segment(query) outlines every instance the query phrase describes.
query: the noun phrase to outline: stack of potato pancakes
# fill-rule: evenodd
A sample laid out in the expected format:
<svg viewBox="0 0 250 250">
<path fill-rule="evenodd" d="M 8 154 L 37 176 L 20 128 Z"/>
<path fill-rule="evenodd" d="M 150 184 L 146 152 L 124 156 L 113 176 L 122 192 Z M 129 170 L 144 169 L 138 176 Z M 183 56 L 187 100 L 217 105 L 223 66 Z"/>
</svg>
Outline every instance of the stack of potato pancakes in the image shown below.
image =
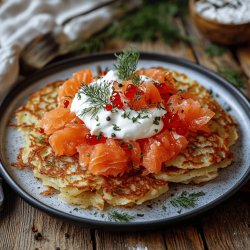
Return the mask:
<svg viewBox="0 0 250 250">
<path fill-rule="evenodd" d="M 182 89 L 194 94 L 202 105 L 212 110 L 215 114 L 209 123 L 210 133 L 200 132 L 188 136 L 188 145 L 186 149 L 175 158 L 165 164 L 160 173 L 156 174 L 143 175 L 141 171 L 135 170 L 118 177 L 105 177 L 92 175 L 89 171 L 79 164 L 77 155 L 71 157 L 63 156 L 56 156 L 53 151 L 48 142 L 48 136 L 39 132 L 39 123 L 42 116 L 45 112 L 55 108 L 57 104 L 57 92 L 59 87 L 64 81 L 58 81 L 48 85 L 31 96 L 27 103 L 16 111 L 17 127 L 21 131 L 25 138 L 25 145 L 19 152 L 17 163 L 14 165 L 20 168 L 30 168 L 34 172 L 34 176 L 40 179 L 44 185 L 58 191 L 60 198 L 71 204 L 78 205 L 83 208 L 94 207 L 100 209 L 104 209 L 105 203 L 115 206 L 131 206 L 135 204 L 141 204 L 146 201 L 153 199 L 168 191 L 168 187 L 169 183 L 197 184 L 209 181 L 215 178 L 218 174 L 220 168 L 224 168 L 230 165 L 234 156 L 229 150 L 231 145 L 235 143 L 238 137 L 236 124 L 230 115 L 226 113 L 205 88 L 201 86 L 187 76 L 171 70 L 171 73 L 177 81 L 175 83 L 177 88 Z"/>
</svg>

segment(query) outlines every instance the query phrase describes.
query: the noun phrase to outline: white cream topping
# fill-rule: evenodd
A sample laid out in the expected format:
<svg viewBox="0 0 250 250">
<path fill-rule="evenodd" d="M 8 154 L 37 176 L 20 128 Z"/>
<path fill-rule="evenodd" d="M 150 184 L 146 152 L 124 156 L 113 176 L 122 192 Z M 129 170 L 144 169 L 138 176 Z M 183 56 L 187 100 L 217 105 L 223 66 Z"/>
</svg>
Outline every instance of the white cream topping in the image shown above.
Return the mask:
<svg viewBox="0 0 250 250">
<path fill-rule="evenodd" d="M 101 133 L 107 138 L 111 138 L 113 137 L 117 139 L 134 140 L 146 138 L 150 137 L 156 134 L 162 130 L 163 126 L 163 122 L 161 118 L 166 112 L 166 110 L 159 108 L 153 108 L 146 111 L 136 111 L 129 108 L 119 109 L 108 111 L 104 108 L 98 111 L 95 117 L 88 113 L 83 116 L 81 114 L 83 109 L 89 108 L 90 104 L 87 100 L 88 97 L 83 93 L 79 93 L 80 95 L 80 99 L 78 94 L 74 97 L 71 107 L 71 112 L 74 112 L 85 124 L 90 131 L 91 135 L 97 135 Z M 110 70 L 104 77 L 99 79 L 90 85 L 95 85 L 102 84 L 105 82 L 110 82 L 110 96 L 112 92 L 113 81 L 122 82 L 119 78 L 116 71 Z M 150 82 L 155 81 L 147 76 L 140 76 L 140 80 L 146 82 Z"/>
</svg>

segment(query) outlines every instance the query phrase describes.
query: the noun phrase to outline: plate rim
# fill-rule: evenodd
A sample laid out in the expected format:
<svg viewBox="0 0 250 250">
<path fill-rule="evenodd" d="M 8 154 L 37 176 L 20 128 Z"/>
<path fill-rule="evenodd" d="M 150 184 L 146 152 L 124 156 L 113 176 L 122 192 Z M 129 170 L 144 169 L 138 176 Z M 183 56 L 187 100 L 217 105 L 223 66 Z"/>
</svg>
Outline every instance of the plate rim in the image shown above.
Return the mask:
<svg viewBox="0 0 250 250">
<path fill-rule="evenodd" d="M 49 214 L 74 223 L 80 224 L 88 228 L 125 231 L 128 230 L 147 230 L 164 226 L 193 218 L 209 210 L 225 201 L 240 189 L 250 178 L 250 164 L 247 171 L 235 185 L 222 195 L 209 203 L 197 208 L 192 209 L 184 214 L 180 214 L 169 218 L 164 218 L 152 221 L 134 222 L 123 222 L 100 221 L 69 214 L 60 210 L 51 207 L 45 204 L 26 192 L 22 187 L 18 185 L 4 166 L 1 155 L 0 156 L 0 173 L 13 190 L 27 202 L 34 207 L 39 209 Z M 94 62 L 98 63 L 98 61 L 105 60 L 114 60 L 115 56 L 113 52 L 108 52 L 104 53 L 97 53 L 86 56 L 81 56 L 57 62 L 35 72 L 26 79 L 20 81 L 13 85 L 13 86 L 3 100 L 0 106 L 0 113 L 3 114 L 6 109 L 17 94 L 45 76 L 51 74 L 67 67 Z M 219 83 L 230 92 L 237 95 L 240 106 L 245 111 L 248 118 L 250 121 L 250 103 L 243 93 L 223 78 L 216 74 L 216 73 L 205 67 L 183 58 L 155 53 L 141 52 L 140 59 L 145 60 L 153 60 L 161 62 L 173 63 L 177 65 L 192 69 Z M 119 51 L 115 53 L 121 53 Z"/>
</svg>

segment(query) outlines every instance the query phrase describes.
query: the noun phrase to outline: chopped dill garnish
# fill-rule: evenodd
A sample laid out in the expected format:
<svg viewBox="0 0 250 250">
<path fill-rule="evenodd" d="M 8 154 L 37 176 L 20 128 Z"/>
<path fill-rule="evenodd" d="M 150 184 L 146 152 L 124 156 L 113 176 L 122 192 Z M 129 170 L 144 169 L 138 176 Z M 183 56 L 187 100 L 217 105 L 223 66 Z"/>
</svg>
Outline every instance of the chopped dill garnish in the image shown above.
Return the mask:
<svg viewBox="0 0 250 250">
<path fill-rule="evenodd" d="M 242 73 L 235 69 L 228 66 L 224 67 L 219 67 L 217 68 L 217 72 L 223 77 L 231 83 L 236 87 L 240 88 L 244 88 L 245 86 L 245 80 L 242 74 Z"/>
<path fill-rule="evenodd" d="M 116 222 L 120 221 L 118 222 L 128 222 L 133 219 L 134 219 L 134 216 L 132 216 L 126 213 L 120 213 L 116 211 L 113 211 L 109 213 L 108 216 L 111 220 L 115 220 Z"/>
<path fill-rule="evenodd" d="M 214 45 L 215 44 L 210 44 L 206 46 L 204 50 L 210 57 L 221 56 L 226 52 L 226 49 L 220 46 Z"/>
<path fill-rule="evenodd" d="M 90 106 L 90 107 L 83 109 L 80 115 L 83 116 L 89 113 L 90 114 L 92 115 L 92 118 L 97 114 L 99 110 L 104 109 L 106 104 L 107 104 L 111 101 L 109 100 L 110 94 L 110 87 L 109 89 L 110 83 L 108 82 L 104 82 L 103 84 L 99 85 L 91 85 L 83 84 L 79 92 L 78 91 L 78 96 L 81 96 L 81 94 L 85 94 L 87 96 L 87 100 L 85 101 L 89 102 Z"/>
<path fill-rule="evenodd" d="M 119 78 L 122 80 L 126 80 L 131 79 L 132 76 L 136 69 L 140 54 L 139 55 L 139 51 L 134 48 L 130 48 L 123 50 L 123 51 L 120 55 L 115 54 L 117 58 L 117 63 L 116 61 L 115 68 L 117 69 Z"/>
<path fill-rule="evenodd" d="M 35 141 L 38 143 L 43 144 L 45 141 L 45 137 L 43 136 L 38 136 L 40 137 L 35 137 Z"/>
<path fill-rule="evenodd" d="M 113 130 L 118 131 L 119 131 L 122 129 L 119 127 L 115 124 L 113 124 Z"/>
<path fill-rule="evenodd" d="M 129 143 L 128 146 L 128 147 L 131 151 L 133 149 L 133 145 Z"/>
<path fill-rule="evenodd" d="M 101 140 L 102 136 L 102 132 L 100 132 L 96 137 L 97 140 Z"/>
<path fill-rule="evenodd" d="M 159 123 L 161 119 L 161 117 L 155 117 L 153 123 L 153 124 L 158 125 L 159 125 Z"/>
<path fill-rule="evenodd" d="M 140 76 L 138 75 L 134 75 L 132 78 L 132 83 L 137 86 L 139 86 L 141 81 L 140 78 Z"/>
<path fill-rule="evenodd" d="M 202 192 L 193 193 L 189 194 L 185 191 L 183 191 L 179 196 L 171 200 L 170 203 L 175 207 L 179 207 L 188 208 L 195 207 L 197 201 L 199 197 L 204 196 L 205 194 L 205 193 L 201 191 Z"/>
<path fill-rule="evenodd" d="M 120 146 L 121 145 L 124 145 L 126 143 L 123 141 L 119 141 Z"/>
<path fill-rule="evenodd" d="M 121 116 L 122 117 L 125 119 L 127 118 L 130 119 L 130 114 L 132 113 L 125 111 L 124 112 Z"/>
</svg>

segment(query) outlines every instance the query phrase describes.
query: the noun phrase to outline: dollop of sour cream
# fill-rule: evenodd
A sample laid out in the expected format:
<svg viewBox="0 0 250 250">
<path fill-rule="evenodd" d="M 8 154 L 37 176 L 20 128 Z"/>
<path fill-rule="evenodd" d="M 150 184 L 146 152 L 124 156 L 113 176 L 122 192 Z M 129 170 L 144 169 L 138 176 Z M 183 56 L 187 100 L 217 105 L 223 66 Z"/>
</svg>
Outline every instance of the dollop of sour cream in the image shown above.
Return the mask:
<svg viewBox="0 0 250 250">
<path fill-rule="evenodd" d="M 101 133 L 108 138 L 112 138 L 128 140 L 135 140 L 139 139 L 148 138 L 156 134 L 162 130 L 163 126 L 163 122 L 161 118 L 166 113 L 165 109 L 155 107 L 155 108 L 148 109 L 145 111 L 137 111 L 133 110 L 128 107 L 121 109 L 116 109 L 111 111 L 107 111 L 104 106 L 104 108 L 98 111 L 98 112 L 93 118 L 92 114 L 87 113 L 83 115 L 81 114 L 84 109 L 91 107 L 91 104 L 87 101 L 88 97 L 83 93 L 79 91 L 74 98 L 71 107 L 71 112 L 73 112 L 84 122 L 86 126 L 90 131 L 91 135 L 98 135 Z M 119 83 L 123 81 L 119 78 L 116 71 L 110 70 L 105 76 L 91 83 L 91 85 L 97 85 L 109 82 L 110 84 L 110 95 L 112 94 L 113 88 L 112 90 L 114 80 Z M 153 82 L 154 80 L 146 76 L 140 76 L 140 80 L 144 82 Z"/>
</svg>

